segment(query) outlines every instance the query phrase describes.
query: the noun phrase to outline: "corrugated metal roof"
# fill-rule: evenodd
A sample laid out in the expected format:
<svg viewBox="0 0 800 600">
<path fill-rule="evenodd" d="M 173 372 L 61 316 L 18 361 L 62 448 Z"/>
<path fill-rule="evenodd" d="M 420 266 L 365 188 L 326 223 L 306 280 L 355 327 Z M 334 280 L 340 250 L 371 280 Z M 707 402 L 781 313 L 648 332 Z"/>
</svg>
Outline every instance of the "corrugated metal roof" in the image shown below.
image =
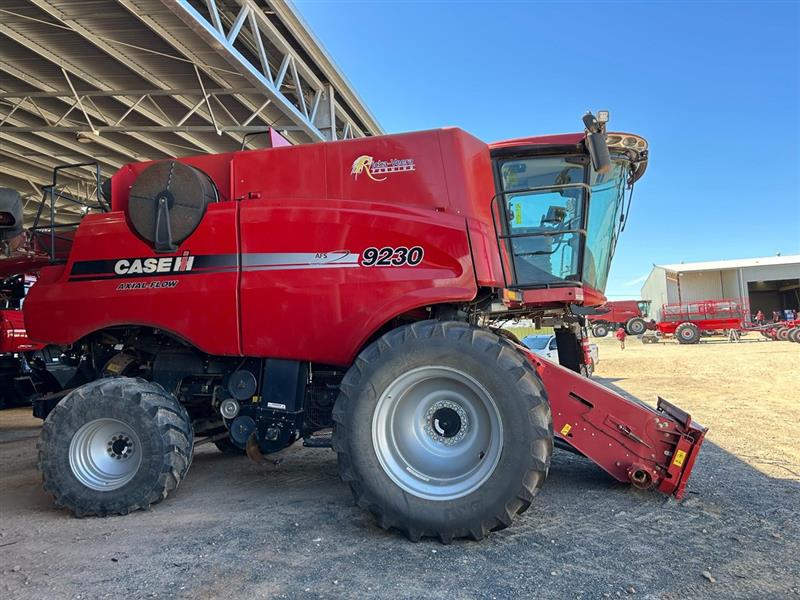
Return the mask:
<svg viewBox="0 0 800 600">
<path fill-rule="evenodd" d="M 0 186 L 11 187 L 32 198 L 52 179 L 52 168 L 58 164 L 98 161 L 105 177 L 127 162 L 239 150 L 245 134 L 273 127 L 295 144 L 383 133 L 379 123 L 287 0 L 2 0 L 0 8 Z M 87 168 L 64 173 L 64 183 L 76 187 L 92 172 Z M 262 147 L 266 137 L 248 137 L 247 147 Z M 66 214 L 78 209 L 64 204 Z"/>
<path fill-rule="evenodd" d="M 796 264 L 800 267 L 800 255 L 788 255 L 786 256 L 773 256 L 756 258 L 723 260 L 701 262 L 655 265 L 657 267 L 674 272 L 685 272 L 712 271 L 734 269 L 747 267 L 768 266 L 792 264 Z M 800 277 L 800 268 L 798 270 L 798 277 Z"/>
</svg>

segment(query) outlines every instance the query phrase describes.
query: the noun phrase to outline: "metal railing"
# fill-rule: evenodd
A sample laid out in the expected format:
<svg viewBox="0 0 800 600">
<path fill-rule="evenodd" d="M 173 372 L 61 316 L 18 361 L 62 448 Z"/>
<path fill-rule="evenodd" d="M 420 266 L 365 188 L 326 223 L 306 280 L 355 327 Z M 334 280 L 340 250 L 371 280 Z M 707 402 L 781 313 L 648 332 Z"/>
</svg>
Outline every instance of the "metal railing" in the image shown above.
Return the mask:
<svg viewBox="0 0 800 600">
<path fill-rule="evenodd" d="M 574 183 L 544 186 L 500 192 L 493 197 L 489 206 L 496 237 L 505 287 L 517 288 L 576 287 L 580 286 L 586 243 L 588 210 L 592 187 L 585 183 Z M 575 188 L 583 190 L 580 218 L 580 227 L 547 231 L 541 231 L 522 233 L 511 233 L 509 229 L 509 220 L 507 196 L 531 194 L 549 191 L 556 191 Z M 574 282 L 565 279 L 561 282 L 520 282 L 518 278 L 513 244 L 513 240 L 523 238 L 564 236 L 571 234 L 579 237 L 577 267 L 572 275 L 579 278 Z M 510 281 L 506 268 L 504 257 L 507 257 L 511 273 Z M 558 251 L 558 246 L 551 251 L 540 253 L 545 254 L 553 254 Z M 498 230 L 497 217 L 499 212 L 501 226 Z"/>
<path fill-rule="evenodd" d="M 59 165 L 53 169 L 53 180 L 51 184 L 43 187 L 43 198 L 38 208 L 30 231 L 33 238 L 32 242 L 36 246 L 42 246 L 42 238 L 46 236 L 49 242 L 49 247 L 45 244 L 44 249 L 52 262 L 66 259 L 66 255 L 61 257 L 56 244 L 61 241 L 63 246 L 71 246 L 73 237 L 56 231 L 74 232 L 83 216 L 92 210 L 106 212 L 110 210 L 109 202 L 103 200 L 100 166 L 98 162 L 89 162 L 63 165 Z M 95 186 L 93 193 L 97 201 L 89 201 L 89 195 L 82 199 L 79 195 L 69 194 L 59 187 L 59 174 L 63 171 L 94 166 Z M 81 207 L 81 212 L 69 216 L 77 216 L 78 220 L 74 222 L 56 223 L 57 205 L 61 201 Z M 42 223 L 44 216 L 49 217 L 49 223 Z M 45 206 L 49 202 L 49 210 L 45 211 Z"/>
</svg>

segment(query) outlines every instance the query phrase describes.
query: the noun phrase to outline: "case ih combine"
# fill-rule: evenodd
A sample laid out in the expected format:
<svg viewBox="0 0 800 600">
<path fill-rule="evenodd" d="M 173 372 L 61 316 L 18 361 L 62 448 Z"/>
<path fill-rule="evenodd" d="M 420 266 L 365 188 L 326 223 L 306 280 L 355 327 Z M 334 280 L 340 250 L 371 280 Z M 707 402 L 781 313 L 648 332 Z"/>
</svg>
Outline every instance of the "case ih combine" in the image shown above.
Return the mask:
<svg viewBox="0 0 800 600">
<path fill-rule="evenodd" d="M 648 329 L 647 319 L 650 301 L 637 300 L 609 301 L 603 306 L 598 308 L 595 314 L 590 314 L 586 317 L 591 327 L 592 334 L 596 337 L 605 337 L 612 330 L 623 326 L 629 335 L 641 335 Z"/>
<path fill-rule="evenodd" d="M 648 145 L 637 135 L 605 133 L 605 123 L 587 114 L 583 133 L 520 139 L 489 145 L 455 128 L 320 144 L 126 165 L 112 177 L 110 211 L 84 217 L 67 257 L 43 268 L 23 307 L 30 336 L 36 340 L 69 348 L 86 383 L 71 391 L 46 397 L 36 406 L 44 421 L 38 456 L 45 489 L 77 515 L 123 514 L 161 501 L 187 475 L 195 442 L 212 441 L 226 451 L 245 452 L 256 459 L 283 450 L 302 438 L 308 446 L 334 446 L 341 476 L 382 527 L 401 529 L 412 541 L 424 536 L 477 539 L 506 526 L 527 508 L 546 478 L 554 443 L 587 456 L 617 480 L 682 496 L 706 430 L 663 399 L 656 409 L 622 397 L 578 374 L 585 362 L 584 315 L 605 302 L 603 292 L 616 239 L 624 221 L 624 195 L 645 170 Z M 541 359 L 491 324 L 512 317 L 527 317 L 556 328 L 561 366 Z"/>
</svg>

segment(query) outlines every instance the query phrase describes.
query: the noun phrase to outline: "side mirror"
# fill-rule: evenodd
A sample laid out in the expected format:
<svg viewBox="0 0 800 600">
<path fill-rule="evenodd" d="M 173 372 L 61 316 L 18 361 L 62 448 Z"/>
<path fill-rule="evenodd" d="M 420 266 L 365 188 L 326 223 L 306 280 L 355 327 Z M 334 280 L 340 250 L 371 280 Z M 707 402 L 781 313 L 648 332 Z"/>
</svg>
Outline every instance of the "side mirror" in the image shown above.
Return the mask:
<svg viewBox="0 0 800 600">
<path fill-rule="evenodd" d="M 604 116 L 605 120 L 599 120 L 590 112 L 583 116 L 583 120 L 586 130 L 586 144 L 594 170 L 599 173 L 606 173 L 610 171 L 612 166 L 610 155 L 606 140 L 605 131 L 605 124 L 608 118 L 607 112 L 601 111 Z"/>
</svg>

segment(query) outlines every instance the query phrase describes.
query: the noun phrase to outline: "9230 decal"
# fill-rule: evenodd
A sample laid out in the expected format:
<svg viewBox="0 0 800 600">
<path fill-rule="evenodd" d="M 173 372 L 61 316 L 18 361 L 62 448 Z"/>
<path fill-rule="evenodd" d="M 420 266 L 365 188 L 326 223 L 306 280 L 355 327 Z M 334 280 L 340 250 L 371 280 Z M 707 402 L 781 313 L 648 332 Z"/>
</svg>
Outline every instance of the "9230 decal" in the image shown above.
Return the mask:
<svg viewBox="0 0 800 600">
<path fill-rule="evenodd" d="M 419 246 L 410 247 L 400 246 L 398 247 L 369 247 L 365 249 L 361 255 L 360 264 L 365 267 L 382 266 L 416 266 L 420 264 L 424 257 L 424 249 Z"/>
</svg>

